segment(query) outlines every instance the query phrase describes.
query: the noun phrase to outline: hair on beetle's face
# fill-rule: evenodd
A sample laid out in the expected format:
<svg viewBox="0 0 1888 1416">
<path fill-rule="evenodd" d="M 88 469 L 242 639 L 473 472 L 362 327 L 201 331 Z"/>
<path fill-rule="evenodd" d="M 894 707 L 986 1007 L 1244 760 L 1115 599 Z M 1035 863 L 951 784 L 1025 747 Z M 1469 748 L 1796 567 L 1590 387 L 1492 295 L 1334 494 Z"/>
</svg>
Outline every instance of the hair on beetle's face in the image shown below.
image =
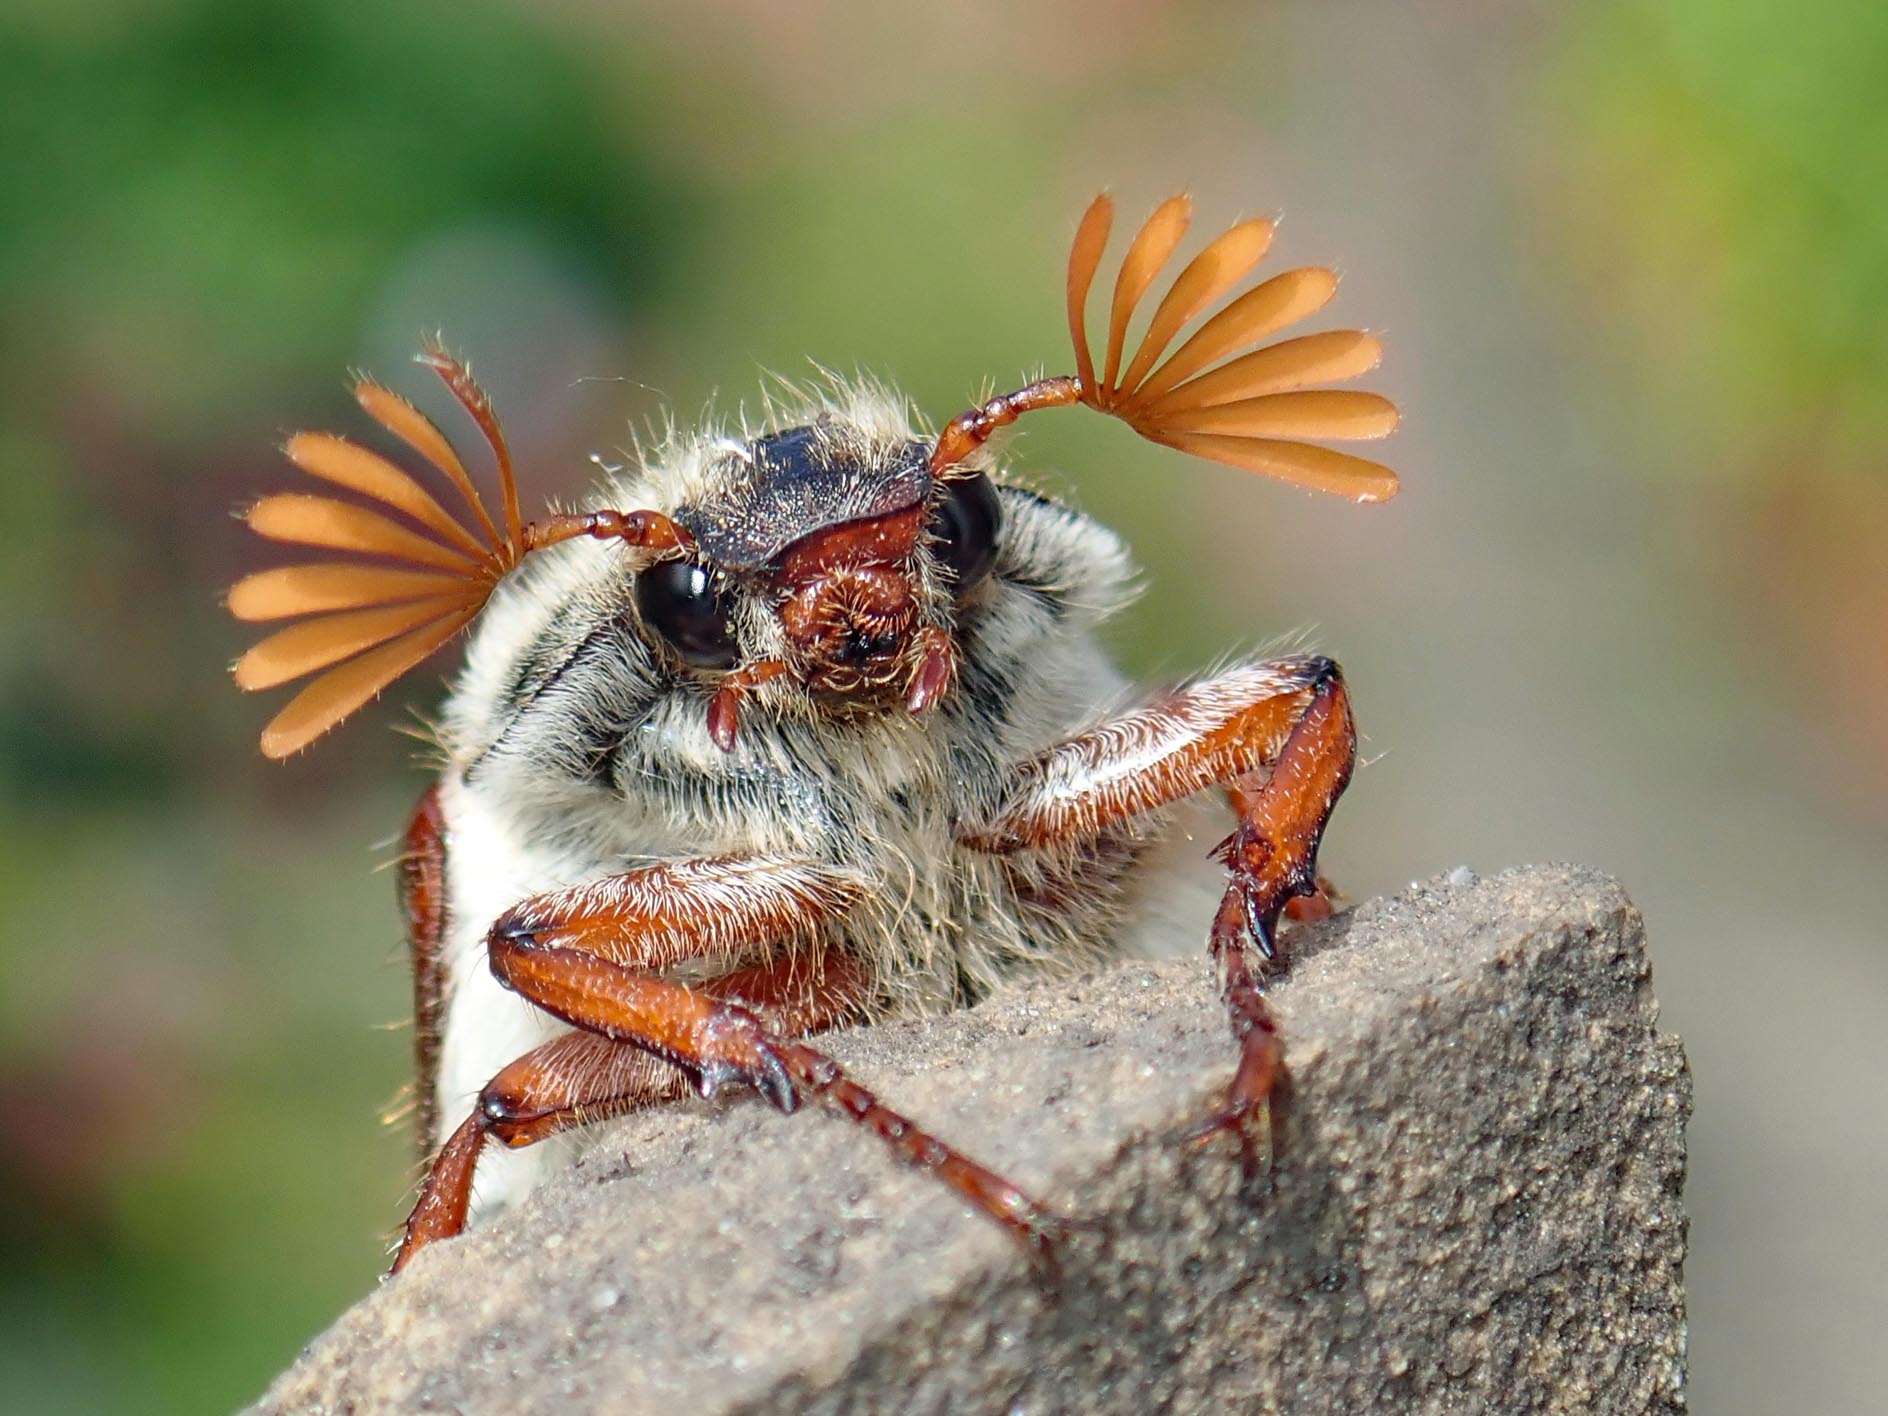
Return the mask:
<svg viewBox="0 0 1888 1416">
<path fill-rule="evenodd" d="M 648 566 L 638 577 L 635 596 L 643 623 L 667 649 L 693 668 L 717 672 L 741 669 L 741 611 L 764 617 L 771 675 L 790 677 L 821 699 L 863 706 L 941 690 L 941 683 L 921 689 L 930 656 L 944 655 L 939 673 L 949 677 L 948 649 L 954 606 L 987 576 L 995 561 L 1001 516 L 995 491 L 984 474 L 967 469 L 941 480 L 931 472 L 929 443 L 909 438 L 888 443 L 839 418 L 824 415 L 812 423 L 720 445 L 707 492 L 672 514 L 695 542 L 689 556 Z"/>
</svg>

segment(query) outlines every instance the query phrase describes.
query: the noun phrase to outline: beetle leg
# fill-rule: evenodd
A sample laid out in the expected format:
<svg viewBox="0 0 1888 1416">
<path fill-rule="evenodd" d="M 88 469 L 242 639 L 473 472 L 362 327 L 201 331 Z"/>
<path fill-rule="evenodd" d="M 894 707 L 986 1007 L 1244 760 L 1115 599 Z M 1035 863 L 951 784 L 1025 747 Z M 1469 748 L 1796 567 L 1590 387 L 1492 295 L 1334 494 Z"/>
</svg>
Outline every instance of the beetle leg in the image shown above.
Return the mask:
<svg viewBox="0 0 1888 1416">
<path fill-rule="evenodd" d="M 1316 890 L 1307 895 L 1294 897 L 1286 903 L 1284 914 L 1286 918 L 1294 922 L 1313 922 L 1330 918 L 1338 909 L 1338 903 L 1343 894 L 1321 874 L 1317 878 Z"/>
<path fill-rule="evenodd" d="M 416 1202 L 408 1217 L 391 1272 L 399 1272 L 419 1249 L 434 1241 L 460 1234 L 466 1225 L 476 1164 L 489 1139 L 517 1148 L 573 1127 L 626 1113 L 681 1093 L 682 1078 L 653 1058 L 633 1048 L 581 1033 L 569 1033 L 552 1040 L 506 1066 L 484 1087 L 471 1113 L 441 1146 L 423 1180 Z"/>
<path fill-rule="evenodd" d="M 1318 894 L 1317 849 L 1333 807 L 1350 779 L 1355 756 L 1355 734 L 1341 673 L 1328 658 L 1308 657 L 1256 662 L 1165 695 L 1143 708 L 1051 747 L 1023 765 L 1011 803 L 991 822 L 962 836 L 973 849 L 1004 853 L 1090 840 L 1140 814 L 1212 785 L 1224 785 L 1239 824 L 1214 852 L 1232 874 L 1208 936 L 1241 1058 L 1220 1107 L 1190 1134 L 1200 1140 L 1228 1131 L 1239 1138 L 1249 1166 L 1269 1160 L 1271 1100 L 1282 1075 L 1282 1045 L 1265 995 L 1269 978 L 1283 966 L 1275 931 L 1280 913 L 1292 898 Z"/>
<path fill-rule="evenodd" d="M 438 1141 L 437 1069 L 443 1028 L 446 841 L 437 785 L 424 792 L 408 824 L 399 861 L 399 886 L 402 909 L 405 916 L 414 1000 L 415 1076 L 413 1098 L 416 1140 L 421 1161 L 431 1156 Z"/>
<path fill-rule="evenodd" d="M 470 1115 L 444 1143 L 424 1179 L 392 1269 L 397 1273 L 425 1244 L 462 1233 L 467 1220 L 476 1161 L 490 1140 L 516 1150 L 566 1131 L 680 1097 L 688 1087 L 683 1073 L 641 1048 L 590 1033 L 573 1031 L 553 1039 L 506 1066 L 482 1090 Z M 702 985 L 709 995 L 739 1001 L 765 1013 L 779 1028 L 795 1032 L 818 1032 L 847 1019 L 856 1003 L 863 974 L 844 956 L 828 955 L 814 965 L 808 959 L 781 960 L 734 971 Z"/>
<path fill-rule="evenodd" d="M 1061 1226 L 1051 1213 L 1016 1186 L 927 1133 L 848 1076 L 836 1061 L 803 1043 L 743 1005 L 654 974 L 616 964 L 592 954 L 517 940 L 494 932 L 490 942 L 493 970 L 501 982 L 549 1013 L 587 1031 L 649 1051 L 688 1073 L 704 1096 L 731 1084 L 752 1086 L 782 1112 L 796 1111 L 803 1091 L 860 1124 L 887 1143 L 900 1160 L 931 1171 L 973 1205 L 1006 1227 L 1037 1260 L 1053 1263 L 1052 1244 Z"/>
<path fill-rule="evenodd" d="M 520 1146 L 602 1115 L 619 1114 L 674 1093 L 682 1076 L 707 1095 L 728 1084 L 752 1085 L 783 1111 L 795 1110 L 804 1091 L 872 1130 L 902 1159 L 930 1170 L 1017 1235 L 1036 1254 L 1046 1256 L 1055 1221 L 1027 1195 L 885 1107 L 830 1059 L 795 1037 L 857 1016 L 870 982 L 857 962 L 837 951 L 800 949 L 690 987 L 653 971 L 687 961 L 717 958 L 811 933 L 850 907 L 864 887 L 845 873 L 775 859 L 727 858 L 660 865 L 527 900 L 501 917 L 486 936 L 490 965 L 498 982 L 583 1032 L 580 1041 L 555 1040 L 508 1067 L 485 1089 L 473 1114 L 448 1138 L 424 1184 L 394 1266 L 397 1272 L 425 1244 L 463 1228 L 477 1158 L 489 1137 Z"/>
</svg>

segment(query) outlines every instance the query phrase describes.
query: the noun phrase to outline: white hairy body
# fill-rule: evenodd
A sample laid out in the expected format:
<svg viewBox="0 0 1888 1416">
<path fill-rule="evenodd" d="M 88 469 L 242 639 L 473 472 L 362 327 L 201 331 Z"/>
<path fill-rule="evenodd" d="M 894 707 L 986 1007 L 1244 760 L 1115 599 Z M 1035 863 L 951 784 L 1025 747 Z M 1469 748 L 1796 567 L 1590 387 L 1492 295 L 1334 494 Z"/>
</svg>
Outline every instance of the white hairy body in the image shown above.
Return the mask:
<svg viewBox="0 0 1888 1416">
<path fill-rule="evenodd" d="M 595 541 L 573 542 L 541 557 L 501 589 L 482 618 L 443 718 L 440 799 L 447 843 L 443 1026 L 435 1094 L 442 1125 L 456 1125 L 497 1070 L 567 1027 L 498 984 L 486 966 L 486 931 L 502 913 L 528 897 L 661 862 L 744 855 L 840 868 L 863 884 L 863 900 L 834 925 L 784 948 L 844 948 L 870 965 L 875 982 L 866 1017 L 932 1013 L 965 1005 L 1009 978 L 1085 972 L 1125 950 L 1130 917 L 1165 894 L 1148 888 L 1166 811 L 1151 812 L 1107 837 L 1104 850 L 1048 848 L 999 857 L 965 846 L 959 829 L 987 818 L 1009 788 L 1015 764 L 1121 710 L 1129 689 L 1095 636 L 1098 624 L 1130 598 L 1131 568 L 1119 538 L 1093 520 L 1004 481 L 994 464 L 1005 524 L 996 571 L 956 610 L 960 684 L 937 709 L 917 717 L 899 707 L 834 715 L 786 681 L 759 691 L 744 710 L 734 750 L 716 747 L 705 724 L 709 690 L 687 671 L 667 668 L 638 631 L 623 552 Z M 714 504 L 729 468 L 726 440 L 669 441 L 640 474 L 605 487 L 597 504 L 628 508 Z M 580 1131 L 526 1149 L 488 1154 L 479 1171 L 475 1213 L 513 1201 L 594 1132 Z M 850 393 L 839 412 L 849 434 L 887 442 L 914 439 L 900 406 L 880 391 Z M 1045 880 L 1056 886 L 1053 908 L 1023 898 Z M 676 972 L 698 978 L 735 962 L 726 958 Z M 1184 912 L 1197 931 L 1211 905 Z M 758 639 L 768 627 L 758 615 L 747 628 Z"/>
</svg>

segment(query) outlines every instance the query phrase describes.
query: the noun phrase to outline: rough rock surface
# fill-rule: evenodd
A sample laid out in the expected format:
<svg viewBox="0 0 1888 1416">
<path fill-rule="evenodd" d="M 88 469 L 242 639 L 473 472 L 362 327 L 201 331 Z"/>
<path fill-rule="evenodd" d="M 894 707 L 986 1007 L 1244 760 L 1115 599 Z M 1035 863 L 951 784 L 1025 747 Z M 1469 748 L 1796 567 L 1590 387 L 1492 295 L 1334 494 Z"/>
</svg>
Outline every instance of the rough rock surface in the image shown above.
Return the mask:
<svg viewBox="0 0 1888 1416">
<path fill-rule="evenodd" d="M 1683 1140 L 1690 1087 L 1680 1043 L 1658 1031 L 1640 918 L 1616 883 L 1591 871 L 1548 866 L 1431 883 L 1296 933 L 1297 966 L 1276 993 L 1294 1078 L 1278 1167 L 1251 1181 L 1225 1150 L 1188 1151 L 1172 1140 L 1230 1074 L 1230 1042 L 1203 959 L 1126 966 L 1085 981 L 1006 994 L 960 1016 L 833 1036 L 830 1050 L 889 1101 L 1066 1211 L 1095 1222 L 1064 1246 L 1060 1283 L 1045 1284 L 1010 1239 L 840 1119 L 815 1111 L 782 1117 L 753 1102 L 671 1108 L 616 1123 L 595 1151 L 512 1214 L 425 1254 L 318 1338 L 254 1409 L 265 1412 L 612 1412 L 1681 1411 L 1685 1403 Z"/>
</svg>

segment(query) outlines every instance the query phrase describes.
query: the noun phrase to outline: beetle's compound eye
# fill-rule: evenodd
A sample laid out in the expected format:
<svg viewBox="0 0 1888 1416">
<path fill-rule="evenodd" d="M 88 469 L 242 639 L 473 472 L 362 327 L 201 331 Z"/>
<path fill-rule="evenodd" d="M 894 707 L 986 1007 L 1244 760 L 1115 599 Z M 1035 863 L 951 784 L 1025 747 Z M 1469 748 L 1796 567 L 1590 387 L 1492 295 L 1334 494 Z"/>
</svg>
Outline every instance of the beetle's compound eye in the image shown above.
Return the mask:
<svg viewBox="0 0 1888 1416">
<path fill-rule="evenodd" d="M 730 668 L 736 661 L 736 650 L 729 626 L 727 602 L 714 574 L 691 561 L 673 560 L 650 566 L 638 576 L 636 590 L 637 607 L 643 619 L 688 663 L 699 668 Z"/>
<path fill-rule="evenodd" d="M 953 577 L 956 594 L 961 597 L 986 577 L 994 566 L 1001 527 L 1001 509 L 995 489 L 985 474 L 946 481 L 943 494 L 933 514 L 930 529 L 933 539 L 932 550 Z"/>
</svg>

